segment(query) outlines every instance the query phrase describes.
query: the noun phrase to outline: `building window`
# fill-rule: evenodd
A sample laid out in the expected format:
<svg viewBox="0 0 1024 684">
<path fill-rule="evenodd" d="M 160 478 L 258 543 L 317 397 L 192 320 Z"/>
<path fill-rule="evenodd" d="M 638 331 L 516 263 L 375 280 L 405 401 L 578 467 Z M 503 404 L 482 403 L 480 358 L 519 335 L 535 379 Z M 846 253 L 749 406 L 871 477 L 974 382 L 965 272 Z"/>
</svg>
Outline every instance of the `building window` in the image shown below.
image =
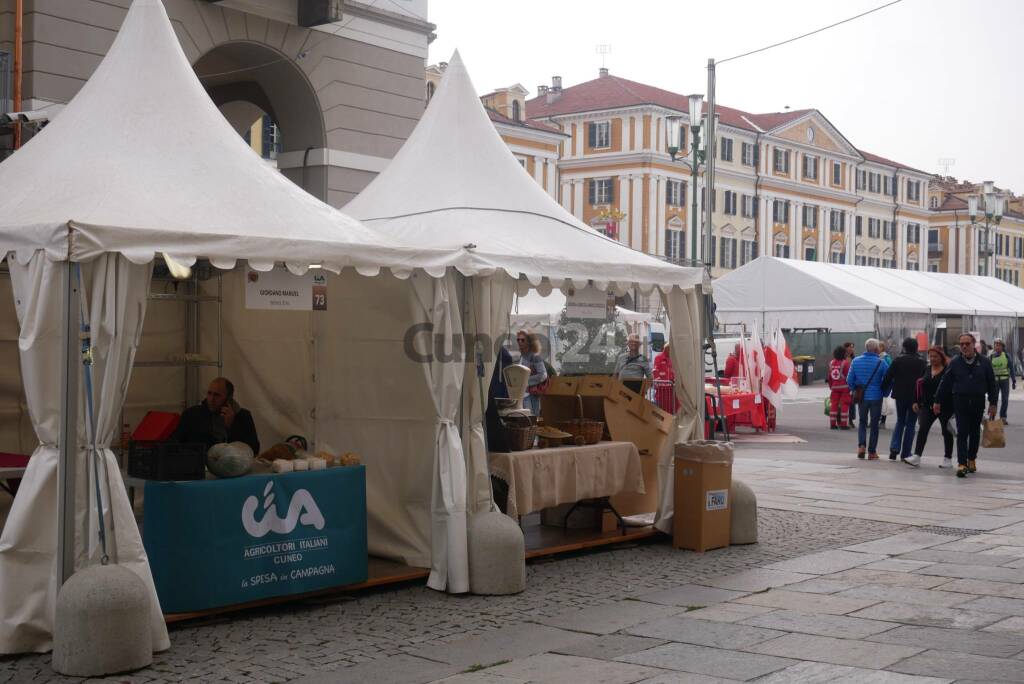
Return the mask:
<svg viewBox="0 0 1024 684">
<path fill-rule="evenodd" d="M 876 218 L 868 218 L 868 238 L 879 238 L 881 234 L 880 231 L 880 220 Z"/>
<path fill-rule="evenodd" d="M 678 217 L 673 217 L 669 222 L 666 228 L 665 249 L 666 259 L 670 261 L 678 261 L 682 260 L 684 256 L 685 234 L 683 223 Z"/>
<path fill-rule="evenodd" d="M 610 130 L 611 126 L 609 121 L 588 123 L 588 144 L 590 148 L 606 148 L 610 147 Z"/>
<path fill-rule="evenodd" d="M 435 90 L 435 83 L 427 81 L 426 86 L 426 99 L 428 103 L 432 98 L 434 94 Z"/>
<path fill-rule="evenodd" d="M 685 189 L 686 185 L 684 181 L 676 180 L 668 180 L 666 187 L 666 201 L 668 205 L 676 207 L 684 206 L 686 202 L 686 198 Z"/>
<path fill-rule="evenodd" d="M 742 216 L 745 218 L 757 218 L 758 203 L 756 197 L 747 195 L 742 195 Z"/>
<path fill-rule="evenodd" d="M 920 224 L 916 223 L 908 223 L 906 227 L 907 243 L 916 243 L 920 242 Z"/>
<path fill-rule="evenodd" d="M 883 239 L 890 240 L 896 240 L 896 223 L 891 221 L 883 221 L 882 224 L 883 228 L 882 235 Z"/>
<path fill-rule="evenodd" d="M 737 264 L 737 239 L 729 237 L 722 237 L 720 241 L 721 243 L 721 267 L 731 269 L 736 268 Z"/>
<path fill-rule="evenodd" d="M 921 182 L 919 181 L 913 181 L 907 180 L 907 197 L 908 201 L 916 202 L 920 202 Z"/>
<path fill-rule="evenodd" d="M 802 209 L 802 224 L 804 228 L 811 229 L 817 229 L 817 221 L 818 209 L 816 206 L 806 205 Z"/>
<path fill-rule="evenodd" d="M 517 162 L 525 169 L 526 167 L 526 159 L 521 157 L 516 157 Z"/>
<path fill-rule="evenodd" d="M 265 159 L 276 159 L 281 151 L 282 147 L 281 142 L 280 130 L 268 114 L 262 115 L 262 143 L 261 156 Z"/>
<path fill-rule="evenodd" d="M 774 256 L 782 258 L 788 258 L 790 254 L 788 244 L 784 233 L 779 233 L 775 235 L 774 246 Z"/>
<path fill-rule="evenodd" d="M 856 174 L 856 190 L 862 190 L 866 188 L 867 182 L 866 183 L 867 172 L 863 170 L 858 170 Z"/>
<path fill-rule="evenodd" d="M 841 243 L 837 241 L 832 243 L 830 249 L 830 255 L 829 262 L 835 264 L 841 264 L 844 262 L 843 257 L 843 248 Z"/>
<path fill-rule="evenodd" d="M 741 145 L 741 163 L 745 166 L 756 166 L 756 152 L 757 148 L 754 144 L 743 142 Z"/>
<path fill-rule="evenodd" d="M 803 178 L 809 180 L 817 180 L 818 176 L 818 157 L 808 155 L 804 155 L 802 159 L 802 167 Z"/>
<path fill-rule="evenodd" d="M 928 272 L 939 272 L 939 264 L 937 260 L 933 261 L 930 261 L 928 265 Z"/>
<path fill-rule="evenodd" d="M 789 201 L 777 199 L 773 201 L 773 222 L 777 224 L 785 224 L 789 222 Z"/>
<path fill-rule="evenodd" d="M 724 212 L 727 215 L 736 215 L 737 211 L 737 193 L 733 191 L 727 190 L 723 192 L 725 201 Z"/>
<path fill-rule="evenodd" d="M 816 249 L 813 245 L 804 245 L 804 261 L 816 261 Z"/>
<path fill-rule="evenodd" d="M 845 230 L 845 212 L 838 210 L 830 210 L 830 231 L 840 233 Z"/>
<path fill-rule="evenodd" d="M 907 270 L 915 271 L 919 271 L 917 260 L 911 260 L 911 257 L 908 257 L 907 265 L 906 266 Z"/>
<path fill-rule="evenodd" d="M 595 205 L 610 204 L 613 200 L 613 180 L 609 178 L 607 179 L 593 179 L 589 181 L 589 199 L 591 205 Z"/>
<path fill-rule="evenodd" d="M 937 209 L 939 205 L 939 200 L 937 196 L 932 196 L 929 201 L 931 210 L 932 209 Z"/>
<path fill-rule="evenodd" d="M 862 236 L 863 229 L 862 226 L 862 217 L 858 215 L 859 216 L 855 216 L 855 236 Z"/>
<path fill-rule="evenodd" d="M 521 109 L 520 104 L 518 100 L 513 100 L 512 105 L 512 119 L 517 122 L 521 120 Z"/>
<path fill-rule="evenodd" d="M 741 244 L 741 266 L 757 258 L 757 243 L 753 240 L 743 240 Z"/>
<path fill-rule="evenodd" d="M 717 204 L 716 199 L 717 195 L 717 191 L 712 191 L 711 196 L 711 208 L 712 212 L 717 211 Z M 702 188 L 701 205 L 701 209 L 703 212 L 707 197 L 707 187 Z"/>
<path fill-rule="evenodd" d="M 774 160 L 773 167 L 775 172 L 788 175 L 790 171 L 790 154 L 788 150 L 774 149 Z"/>
<path fill-rule="evenodd" d="M 720 151 L 720 157 L 722 161 L 733 162 L 733 139 L 725 137 L 721 139 Z"/>
<path fill-rule="evenodd" d="M 881 175 L 878 173 L 872 172 L 868 174 L 868 189 L 870 192 L 879 193 L 881 190 Z"/>
<path fill-rule="evenodd" d="M 832 162 L 832 185 L 840 186 L 842 182 L 842 168 L 840 162 Z"/>
<path fill-rule="evenodd" d="M 709 251 L 708 253 L 709 257 L 707 263 L 714 265 L 717 263 L 716 257 L 717 237 L 713 235 L 709 239 Z"/>
</svg>

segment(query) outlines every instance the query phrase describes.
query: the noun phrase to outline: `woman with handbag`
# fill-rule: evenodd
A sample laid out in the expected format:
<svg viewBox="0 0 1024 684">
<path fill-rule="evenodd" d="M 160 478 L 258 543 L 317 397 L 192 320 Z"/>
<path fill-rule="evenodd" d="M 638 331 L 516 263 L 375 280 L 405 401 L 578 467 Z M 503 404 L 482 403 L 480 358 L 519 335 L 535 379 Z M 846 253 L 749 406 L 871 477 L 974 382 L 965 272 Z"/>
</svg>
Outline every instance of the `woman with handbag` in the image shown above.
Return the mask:
<svg viewBox="0 0 1024 684">
<path fill-rule="evenodd" d="M 524 404 L 534 416 L 540 416 L 541 400 L 541 395 L 546 392 L 548 385 L 548 374 L 544 361 L 540 355 L 540 342 L 535 334 L 520 329 L 516 337 L 520 353 L 519 364 L 528 367 L 531 372 L 528 383 L 527 392 Z"/>
<path fill-rule="evenodd" d="M 948 360 L 942 349 L 936 345 L 927 350 L 929 364 L 921 378 L 917 380 L 913 409 L 918 415 L 919 426 L 913 455 L 903 462 L 913 467 L 919 467 L 930 428 L 935 421 L 939 420 L 944 444 L 944 456 L 939 468 L 952 468 L 952 456 L 955 436 L 952 431 L 950 421 L 954 414 L 951 407 L 936 415 L 932 408 L 938 388 L 946 371 Z"/>
</svg>

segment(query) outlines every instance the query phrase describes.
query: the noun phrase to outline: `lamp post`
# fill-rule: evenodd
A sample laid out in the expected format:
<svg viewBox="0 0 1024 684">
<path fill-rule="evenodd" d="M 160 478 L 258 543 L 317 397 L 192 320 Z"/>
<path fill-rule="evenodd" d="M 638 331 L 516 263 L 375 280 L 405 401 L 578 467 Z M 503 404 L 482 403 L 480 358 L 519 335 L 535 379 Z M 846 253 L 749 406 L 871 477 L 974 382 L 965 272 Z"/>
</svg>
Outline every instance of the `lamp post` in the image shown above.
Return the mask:
<svg viewBox="0 0 1024 684">
<path fill-rule="evenodd" d="M 993 270 L 989 268 L 988 259 L 992 252 L 990 234 L 993 225 L 998 226 L 1001 221 L 1003 215 L 1005 200 L 1003 196 L 995 192 L 993 181 L 984 181 L 981 195 L 972 195 L 967 198 L 968 206 L 968 212 L 972 228 L 978 227 L 979 208 L 984 216 L 984 224 L 983 252 L 979 248 L 979 257 L 984 259 L 984 275 L 992 275 Z"/>
<path fill-rule="evenodd" d="M 700 164 L 704 162 L 705 154 L 701 133 L 701 115 L 703 99 L 703 94 L 693 94 L 688 97 L 688 106 L 690 125 L 690 152 L 688 165 L 691 171 L 691 243 L 690 256 L 691 262 L 698 262 L 698 236 L 697 189 Z M 668 151 L 672 161 L 676 161 L 677 155 L 680 151 L 681 121 L 681 115 L 671 115 L 666 118 Z"/>
</svg>

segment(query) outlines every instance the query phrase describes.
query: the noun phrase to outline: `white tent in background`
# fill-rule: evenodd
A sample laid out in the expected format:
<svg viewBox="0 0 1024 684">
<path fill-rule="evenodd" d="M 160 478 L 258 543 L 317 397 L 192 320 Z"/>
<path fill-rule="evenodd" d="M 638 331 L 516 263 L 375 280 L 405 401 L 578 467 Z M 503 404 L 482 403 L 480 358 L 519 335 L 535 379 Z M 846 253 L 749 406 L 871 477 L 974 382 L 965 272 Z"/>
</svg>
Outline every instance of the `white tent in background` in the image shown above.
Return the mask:
<svg viewBox="0 0 1024 684">
<path fill-rule="evenodd" d="M 715 280 L 716 317 L 723 323 L 762 321 L 766 329 L 777 323 L 784 328 L 827 328 L 838 331 L 871 331 L 876 329 L 876 313 L 964 316 L 989 316 L 1011 318 L 1018 316 L 1020 303 L 998 293 L 1002 290 L 996 279 L 952 274 L 926 273 L 873 267 L 840 265 L 763 256 Z"/>
<path fill-rule="evenodd" d="M 567 298 L 559 291 L 552 291 L 546 298 L 535 291 L 531 291 L 525 295 L 515 299 L 511 317 L 512 326 L 557 326 L 565 310 Z M 654 317 L 648 313 L 634 311 L 624 307 L 615 306 L 615 319 L 625 323 L 650 323 Z"/>
<path fill-rule="evenodd" d="M 465 281 L 462 296 L 468 328 L 493 340 L 505 333 L 514 290 L 523 296 L 534 286 L 541 295 L 590 285 L 622 294 L 635 288 L 643 294 L 659 292 L 673 322 L 671 339 L 681 404 L 679 434 L 685 440 L 702 433 L 701 311 L 698 292 L 703 278 L 702 269 L 678 267 L 629 248 L 597 232 L 574 217 L 550 197 L 518 163 L 489 120 L 457 51 L 420 122 L 388 167 L 345 207 L 346 212 L 404 243 L 455 248 L 464 246 L 472 259 L 470 271 L 480 274 Z M 463 388 L 463 413 L 470 421 L 461 434 L 470 457 L 470 510 L 491 505 L 479 396 L 483 388 L 469 372 Z M 493 359 L 484 368 L 488 378 Z"/>
<path fill-rule="evenodd" d="M 56 120 L 0 166 L 0 257 L 8 257 L 20 330 L 20 362 L 29 411 L 39 441 L 0 539 L 0 653 L 49 650 L 56 597 L 62 574 L 99 561 L 92 468 L 86 469 L 84 410 L 74 417 L 81 398 L 77 352 L 79 325 L 91 326 L 97 445 L 105 468 L 116 475 L 118 466 L 108 445 L 120 430 L 119 415 L 143 325 L 154 255 L 165 254 L 187 263 L 201 256 L 220 268 L 232 268 L 240 258 L 256 270 L 269 270 L 280 260 L 299 273 L 315 264 L 354 281 L 350 268 L 370 276 L 387 267 L 395 274 L 442 277 L 460 258 L 459 251 L 401 247 L 309 195 L 263 163 L 228 124 L 206 94 L 183 53 L 160 0 L 135 0 L 111 49 L 87 83 Z M 152 640 L 158 651 L 169 646 L 144 549 L 123 486 L 115 475 L 101 501 L 112 559 L 137 572 L 153 593 Z M 58 471 L 76 463 L 75 500 L 65 506 L 66 544 L 58 549 Z M 62 380 L 61 362 L 69 357 L 71 374 Z M 432 409 L 423 418 L 433 426 L 440 421 Z M 62 439 L 62 429 L 76 432 L 80 439 Z M 283 396 L 301 405 L 306 396 Z M 329 404 L 328 395 L 315 399 Z"/>
</svg>

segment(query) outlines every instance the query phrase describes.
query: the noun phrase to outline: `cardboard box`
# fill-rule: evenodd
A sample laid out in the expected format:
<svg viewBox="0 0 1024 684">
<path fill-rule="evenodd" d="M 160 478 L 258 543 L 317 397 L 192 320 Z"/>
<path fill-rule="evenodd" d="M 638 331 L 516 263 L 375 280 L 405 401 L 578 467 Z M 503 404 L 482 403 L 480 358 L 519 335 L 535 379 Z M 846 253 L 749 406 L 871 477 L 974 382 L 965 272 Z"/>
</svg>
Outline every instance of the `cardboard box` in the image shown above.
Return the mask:
<svg viewBox="0 0 1024 684">
<path fill-rule="evenodd" d="M 674 500 L 673 543 L 675 547 L 702 552 L 711 549 L 727 547 L 730 543 L 731 507 L 730 494 L 733 453 L 731 443 L 711 441 L 695 441 L 676 445 L 674 464 Z"/>
</svg>

